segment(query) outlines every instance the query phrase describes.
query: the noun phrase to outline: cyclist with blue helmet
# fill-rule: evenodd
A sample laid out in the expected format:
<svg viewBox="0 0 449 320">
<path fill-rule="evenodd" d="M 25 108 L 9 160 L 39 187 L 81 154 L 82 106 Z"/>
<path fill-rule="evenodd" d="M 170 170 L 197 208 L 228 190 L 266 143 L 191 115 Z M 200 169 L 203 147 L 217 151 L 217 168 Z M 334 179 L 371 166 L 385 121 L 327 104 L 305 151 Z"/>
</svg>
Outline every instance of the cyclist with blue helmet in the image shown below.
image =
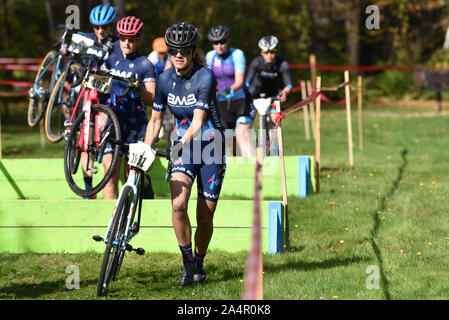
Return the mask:
<svg viewBox="0 0 449 320">
<path fill-rule="evenodd" d="M 89 17 L 90 22 L 93 26 L 93 33 L 89 33 L 83 34 L 87 37 L 93 40 L 97 43 L 102 45 L 102 47 L 95 45 L 89 48 L 86 53 L 91 54 L 95 56 L 99 59 L 106 60 L 112 50 L 118 50 L 119 46 L 117 37 L 112 34 L 112 24 L 116 17 L 116 13 L 114 7 L 107 5 L 98 5 L 91 10 Z M 99 66 L 95 61 L 91 67 L 98 68 Z M 104 57 L 103 55 L 103 51 L 107 51 Z"/>
<path fill-rule="evenodd" d="M 88 48 L 86 54 L 92 56 L 99 60 L 93 60 L 91 66 L 94 69 L 98 69 L 103 62 L 114 49 L 119 50 L 118 39 L 112 33 L 112 24 L 116 17 L 116 13 L 114 7 L 107 5 L 97 5 L 91 11 L 89 17 L 90 22 L 93 26 L 93 32 L 87 33 L 81 33 L 86 37 L 94 40 L 96 44 Z M 92 188 L 92 173 L 84 171 L 84 181 L 86 189 L 87 190 Z M 109 97 L 109 95 L 98 93 L 99 104 L 106 104 Z M 96 195 L 84 198 L 87 199 L 95 199 Z M 87 60 L 83 60 L 83 64 L 87 65 Z M 82 156 L 84 160 L 85 155 L 83 152 Z"/>
<path fill-rule="evenodd" d="M 164 113 L 167 108 L 174 114 L 176 130 L 172 133 L 173 142 L 169 148 L 173 166 L 169 182 L 172 200 L 172 223 L 182 256 L 183 264 L 179 281 L 181 285 L 204 282 L 206 277 L 203 267 L 203 263 L 213 232 L 213 217 L 218 201 L 225 172 L 224 136 L 217 107 L 216 87 L 217 83 L 213 72 L 205 66 L 204 53 L 197 47 L 199 40 L 198 30 L 191 24 L 181 22 L 168 28 L 165 35 L 165 39 L 173 66 L 158 77 L 152 114 L 147 129 L 145 143 L 152 145 L 156 142 L 162 123 Z M 196 213 L 197 227 L 194 235 L 195 245 L 192 250 L 192 230 L 187 209 L 194 180 L 197 179 L 197 200 Z"/>
<path fill-rule="evenodd" d="M 135 75 L 141 84 L 137 92 L 130 90 L 128 94 L 122 98 L 118 98 L 127 88 L 127 84 L 122 81 L 116 80 L 112 80 L 112 85 L 109 102 L 110 107 L 114 110 L 120 123 L 122 141 L 125 143 L 135 143 L 139 140 L 143 140 L 145 136 L 148 119 L 146 113 L 146 106 L 153 104 L 156 76 L 153 66 L 146 56 L 137 51 L 140 45 L 144 28 L 144 23 L 138 18 L 134 16 L 127 16 L 117 22 L 117 31 L 119 35 L 119 43 L 120 49 L 111 54 L 102 66 L 103 69 L 109 70 L 113 74 L 125 78 L 129 78 Z M 116 199 L 118 195 L 118 181 L 120 177 L 120 165 L 117 165 L 115 172 L 104 188 L 103 193 L 104 199 Z M 112 160 L 112 153 L 115 146 L 107 145 L 105 151 L 103 161 L 106 172 L 110 165 Z M 148 175 L 145 183 L 144 198 L 153 198 L 154 195 Z M 121 148 L 120 155 L 127 159 L 128 155 L 125 148 Z M 125 179 L 129 171 L 129 166 L 126 161 L 125 166 Z"/>
<path fill-rule="evenodd" d="M 224 129 L 235 130 L 236 141 L 242 156 L 253 156 L 255 151 L 251 144 L 249 137 L 253 120 L 250 116 L 250 107 L 251 101 L 244 85 L 246 63 L 246 59 L 242 50 L 229 46 L 230 29 L 227 26 L 219 25 L 211 28 L 208 33 L 207 37 L 212 44 L 213 49 L 206 54 L 206 61 L 210 69 L 213 71 L 218 83 L 219 96 L 218 99 L 220 118 Z M 232 148 L 229 148 L 232 154 Z"/>
</svg>

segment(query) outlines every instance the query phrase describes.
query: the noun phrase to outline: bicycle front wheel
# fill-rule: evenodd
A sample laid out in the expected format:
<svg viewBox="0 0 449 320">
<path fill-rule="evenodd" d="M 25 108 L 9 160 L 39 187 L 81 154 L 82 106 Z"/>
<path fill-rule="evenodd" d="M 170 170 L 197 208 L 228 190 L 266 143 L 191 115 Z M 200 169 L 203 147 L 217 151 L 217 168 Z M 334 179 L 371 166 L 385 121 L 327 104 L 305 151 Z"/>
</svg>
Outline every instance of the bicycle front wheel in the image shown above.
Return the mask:
<svg viewBox="0 0 449 320">
<path fill-rule="evenodd" d="M 45 132 L 48 140 L 53 143 L 61 141 L 64 135 L 65 127 L 65 120 L 69 120 L 71 115 L 72 110 L 75 105 L 81 88 L 72 88 L 71 84 L 75 82 L 81 76 L 80 71 L 80 65 L 76 63 L 72 63 L 67 70 L 62 73 L 55 85 L 48 101 L 45 118 Z"/>
<path fill-rule="evenodd" d="M 92 108 L 91 117 L 87 122 L 98 127 L 101 132 L 100 143 L 96 142 L 94 127 L 91 126 L 89 132 L 83 135 L 83 128 L 85 117 L 85 112 L 80 113 L 72 124 L 68 139 L 65 147 L 64 158 L 64 169 L 67 182 L 74 193 L 82 197 L 90 197 L 96 194 L 102 190 L 112 176 L 118 163 L 120 156 L 120 151 L 117 143 L 121 138 L 119 122 L 114 112 L 108 107 L 101 105 L 94 105 Z M 106 152 L 111 154 L 112 158 L 107 171 L 104 171 L 102 161 Z M 91 178 L 91 185 L 86 184 L 86 178 Z M 82 142 L 87 137 L 87 149 Z"/>
<path fill-rule="evenodd" d="M 126 229 L 127 218 L 133 193 L 132 186 L 125 186 L 117 203 L 116 209 L 108 236 L 108 240 L 105 251 L 100 271 L 97 289 L 97 296 L 101 297 L 106 295 L 110 281 L 112 280 L 116 280 L 126 251 L 122 246 Z"/>
<path fill-rule="evenodd" d="M 52 72 L 51 68 L 53 67 L 56 56 L 56 52 L 52 50 L 46 55 L 40 65 L 33 84 L 33 87 L 30 88 L 29 104 L 28 108 L 27 119 L 29 126 L 33 127 L 39 122 L 44 114 L 46 104 L 47 104 L 49 92 L 49 87 L 51 82 L 52 76 Z"/>
</svg>

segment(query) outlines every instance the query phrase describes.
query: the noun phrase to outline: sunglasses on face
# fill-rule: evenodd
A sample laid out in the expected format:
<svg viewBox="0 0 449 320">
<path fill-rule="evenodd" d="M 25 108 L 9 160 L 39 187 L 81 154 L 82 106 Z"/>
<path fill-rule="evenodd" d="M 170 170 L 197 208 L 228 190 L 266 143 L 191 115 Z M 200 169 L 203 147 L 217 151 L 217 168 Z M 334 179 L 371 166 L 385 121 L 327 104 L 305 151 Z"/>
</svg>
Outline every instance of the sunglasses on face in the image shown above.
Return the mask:
<svg viewBox="0 0 449 320">
<path fill-rule="evenodd" d="M 225 40 L 216 41 L 212 42 L 214 45 L 222 44 L 226 44 L 227 43 L 227 39 Z"/>
<path fill-rule="evenodd" d="M 94 26 L 93 28 L 96 30 L 109 30 L 110 28 L 110 26 L 106 25 L 104 26 Z"/>
<path fill-rule="evenodd" d="M 276 52 L 276 50 L 262 50 L 262 54 L 275 54 Z"/>
<path fill-rule="evenodd" d="M 178 49 L 180 50 L 173 48 L 169 48 L 168 51 L 169 54 L 173 56 L 175 56 L 179 53 L 183 56 L 190 55 L 192 52 L 192 48 L 188 48 Z"/>
<path fill-rule="evenodd" d="M 131 37 L 119 36 L 119 40 L 122 42 L 125 42 L 127 39 L 129 43 L 133 43 L 133 44 L 137 42 L 137 38 Z"/>
</svg>

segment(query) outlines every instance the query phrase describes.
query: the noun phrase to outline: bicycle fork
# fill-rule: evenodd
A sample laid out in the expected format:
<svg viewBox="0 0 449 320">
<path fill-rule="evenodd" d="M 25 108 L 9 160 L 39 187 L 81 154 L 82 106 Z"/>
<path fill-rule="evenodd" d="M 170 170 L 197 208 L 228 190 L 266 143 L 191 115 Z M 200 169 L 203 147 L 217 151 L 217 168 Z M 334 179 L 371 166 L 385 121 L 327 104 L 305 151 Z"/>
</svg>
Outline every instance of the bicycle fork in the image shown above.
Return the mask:
<svg viewBox="0 0 449 320">
<path fill-rule="evenodd" d="M 136 207 L 139 194 L 137 186 L 141 183 L 144 178 L 143 174 L 132 168 L 130 171 L 127 182 L 123 186 L 119 194 L 117 203 L 114 208 L 113 214 L 110 220 L 104 239 L 97 235 L 93 235 L 93 239 L 96 241 L 102 241 L 107 244 L 108 243 L 115 214 L 121 214 L 117 212 L 118 206 L 124 190 L 128 188 L 125 187 L 129 185 L 132 189 L 132 197 L 127 214 L 120 217 L 126 219 L 126 226 L 124 236 L 120 239 L 113 239 L 114 248 L 120 246 L 120 250 L 134 251 L 139 255 L 143 255 L 146 251 L 142 248 L 138 248 L 134 249 L 128 242 L 139 232 L 141 207 L 139 207 L 138 217 L 138 221 L 134 223 L 134 219 L 136 211 Z M 123 221 L 119 221 L 119 227 Z"/>
</svg>

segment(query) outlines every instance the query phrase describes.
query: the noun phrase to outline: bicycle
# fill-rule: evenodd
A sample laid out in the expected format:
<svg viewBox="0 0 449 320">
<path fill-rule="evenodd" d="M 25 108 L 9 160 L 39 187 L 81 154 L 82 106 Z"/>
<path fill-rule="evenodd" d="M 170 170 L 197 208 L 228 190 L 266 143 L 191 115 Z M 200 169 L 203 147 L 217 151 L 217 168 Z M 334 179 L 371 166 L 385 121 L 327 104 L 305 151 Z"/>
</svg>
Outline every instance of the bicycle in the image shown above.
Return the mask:
<svg viewBox="0 0 449 320">
<path fill-rule="evenodd" d="M 106 246 L 100 271 L 97 289 L 97 296 L 100 297 L 106 295 L 108 287 L 111 281 L 117 280 L 126 251 L 137 253 L 139 255 L 143 255 L 146 251 L 142 248 L 133 248 L 129 243 L 132 238 L 136 236 L 140 228 L 142 197 L 145 179 L 144 180 L 145 173 L 152 164 L 156 156 L 160 156 L 169 159 L 169 154 L 158 150 L 154 150 L 148 145 L 140 141 L 139 143 L 129 144 L 129 158 L 130 172 L 127 181 L 122 187 L 115 205 L 113 215 L 110 221 L 104 238 L 98 235 L 93 235 L 93 240 L 100 242 L 104 242 Z M 137 212 L 137 222 L 135 220 Z M 168 166 L 168 170 L 172 166 Z"/>
<path fill-rule="evenodd" d="M 260 94 L 259 98 L 253 99 L 253 104 L 259 115 L 259 134 L 258 143 L 259 147 L 263 148 L 267 152 L 266 148 L 269 143 L 270 131 L 271 127 L 270 116 L 270 109 L 271 107 L 275 108 L 274 103 L 279 100 L 279 96 L 273 97 L 266 97 L 265 94 Z"/>
<path fill-rule="evenodd" d="M 73 34 L 71 43 L 68 49 L 69 57 L 65 64 L 64 69 L 58 79 L 51 93 L 47 106 L 45 116 L 45 132 L 48 140 L 53 143 L 57 143 L 63 139 L 65 128 L 65 122 L 70 116 L 72 108 L 74 107 L 80 90 L 79 86 L 74 84 L 80 84 L 80 79 L 82 79 L 82 73 L 81 66 L 78 61 L 78 55 L 85 56 L 83 53 L 90 47 L 94 45 L 102 46 L 95 41 L 80 34 Z M 99 61 L 103 59 L 89 56 L 89 69 L 92 62 L 92 58 Z M 109 40 L 104 48 L 108 48 L 113 43 Z M 107 50 L 103 48 L 102 57 L 106 56 Z"/>
<path fill-rule="evenodd" d="M 112 176 L 117 165 L 120 155 L 121 131 L 119 122 L 115 113 L 110 107 L 98 104 L 98 92 L 109 95 L 112 84 L 112 79 L 123 81 L 127 83 L 127 88 L 118 98 L 126 96 L 131 89 L 137 89 L 140 85 L 134 74 L 131 78 L 124 78 L 113 75 L 107 71 L 95 71 L 90 69 L 91 60 L 85 69 L 85 75 L 82 81 L 82 88 L 69 120 L 65 122 L 66 129 L 65 134 L 67 141 L 64 153 L 64 170 L 67 182 L 74 193 L 82 197 L 91 197 L 101 191 Z M 115 146 L 108 171 L 101 177 L 92 182 L 92 188 L 87 190 L 83 179 L 86 174 L 92 177 L 99 172 L 97 165 L 102 163 L 104 153 L 108 143 Z M 78 168 L 83 155 L 82 174 L 78 174 Z M 77 112 L 82 99 L 82 112 Z"/>
<path fill-rule="evenodd" d="M 59 79 L 62 71 L 63 60 L 69 55 L 73 59 L 72 53 L 69 52 L 69 47 L 68 42 L 66 39 L 68 35 L 74 35 L 73 31 L 64 25 L 58 25 L 57 29 L 64 30 L 59 40 L 52 46 L 55 48 L 48 52 L 41 63 L 35 78 L 33 86 L 30 89 L 28 93 L 29 97 L 29 104 L 28 108 L 27 119 L 29 126 L 33 127 L 41 120 L 45 113 L 49 97 L 57 80 Z"/>
</svg>

